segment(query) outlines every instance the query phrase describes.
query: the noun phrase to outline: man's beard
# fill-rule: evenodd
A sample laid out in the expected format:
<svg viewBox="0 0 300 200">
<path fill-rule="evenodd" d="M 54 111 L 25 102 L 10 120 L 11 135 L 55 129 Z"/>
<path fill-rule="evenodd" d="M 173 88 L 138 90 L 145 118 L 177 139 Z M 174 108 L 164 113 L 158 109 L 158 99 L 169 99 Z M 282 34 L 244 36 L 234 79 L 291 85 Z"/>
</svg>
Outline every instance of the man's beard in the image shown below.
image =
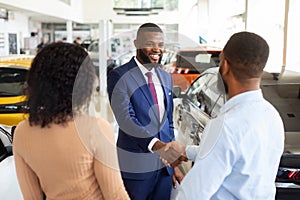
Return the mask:
<svg viewBox="0 0 300 200">
<path fill-rule="evenodd" d="M 222 77 L 220 70 L 218 74 L 218 79 L 217 86 L 220 93 L 223 94 L 227 95 L 228 93 L 228 87 L 226 83 Z"/>
<path fill-rule="evenodd" d="M 160 58 L 158 63 L 152 63 L 150 59 L 142 50 L 143 49 L 137 49 L 137 53 L 138 57 L 142 60 L 143 63 L 142 63 L 146 68 L 150 67 L 148 68 L 156 68 L 161 66 L 162 55 Z"/>
</svg>

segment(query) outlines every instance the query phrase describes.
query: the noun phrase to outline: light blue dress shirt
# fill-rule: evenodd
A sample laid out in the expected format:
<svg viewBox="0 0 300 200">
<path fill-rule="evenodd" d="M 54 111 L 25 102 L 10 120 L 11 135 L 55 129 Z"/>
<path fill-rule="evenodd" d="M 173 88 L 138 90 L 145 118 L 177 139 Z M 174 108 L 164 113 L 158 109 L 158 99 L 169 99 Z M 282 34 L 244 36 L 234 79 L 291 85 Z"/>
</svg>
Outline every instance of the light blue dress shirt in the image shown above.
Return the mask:
<svg viewBox="0 0 300 200">
<path fill-rule="evenodd" d="M 274 199 L 276 190 L 275 183 L 275 179 L 284 146 L 284 129 L 282 120 L 277 111 L 271 104 L 264 99 L 261 90 L 254 90 L 237 95 L 228 100 L 221 109 L 217 118 L 211 120 L 206 127 L 200 145 L 198 146 L 187 146 L 186 151 L 188 158 L 195 161 L 194 165 L 183 180 L 177 194 L 176 199 L 181 200 L 195 200 L 218 199 L 241 199 L 245 200 L 250 199 L 257 199 L 261 200 Z"/>
</svg>

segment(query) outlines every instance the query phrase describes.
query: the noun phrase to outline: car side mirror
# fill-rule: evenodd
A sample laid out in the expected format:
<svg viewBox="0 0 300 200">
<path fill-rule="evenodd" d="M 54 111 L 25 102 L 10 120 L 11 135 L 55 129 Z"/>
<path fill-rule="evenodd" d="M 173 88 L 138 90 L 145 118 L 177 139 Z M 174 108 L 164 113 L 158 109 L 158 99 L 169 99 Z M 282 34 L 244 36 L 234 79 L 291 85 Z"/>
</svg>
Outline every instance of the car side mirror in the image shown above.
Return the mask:
<svg viewBox="0 0 300 200">
<path fill-rule="evenodd" d="M 181 96 L 181 88 L 178 86 L 174 86 L 173 89 L 173 98 L 177 98 Z"/>
</svg>

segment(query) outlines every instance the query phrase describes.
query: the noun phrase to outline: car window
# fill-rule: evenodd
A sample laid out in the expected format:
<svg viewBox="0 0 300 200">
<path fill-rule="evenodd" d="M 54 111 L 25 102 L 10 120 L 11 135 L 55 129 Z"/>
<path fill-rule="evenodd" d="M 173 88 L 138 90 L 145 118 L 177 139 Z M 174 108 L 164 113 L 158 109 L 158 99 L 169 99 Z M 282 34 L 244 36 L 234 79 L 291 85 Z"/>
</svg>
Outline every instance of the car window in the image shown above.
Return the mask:
<svg viewBox="0 0 300 200">
<path fill-rule="evenodd" d="M 207 90 L 203 92 L 206 94 L 209 103 L 207 103 L 208 110 L 208 114 L 213 118 L 215 118 L 219 113 L 221 107 L 222 107 L 226 100 L 224 93 L 220 93 L 219 89 L 218 88 L 218 76 L 216 75 L 213 76 L 212 75 L 208 84 Z"/>
<path fill-rule="evenodd" d="M 224 94 L 220 94 L 220 93 L 217 87 L 218 79 L 217 75 L 215 74 L 209 73 L 201 76 L 192 84 L 190 88 L 187 92 L 187 97 L 191 100 L 193 104 L 212 117 L 216 117 L 221 107 L 225 102 L 225 98 Z"/>
<path fill-rule="evenodd" d="M 202 89 L 204 89 L 204 87 L 207 87 L 208 79 L 209 79 L 208 74 L 205 74 L 201 76 L 191 85 L 186 94 L 187 94 L 188 98 L 197 106 L 200 106 L 198 105 L 199 103 L 197 99 L 197 94 L 201 92 Z"/>
<path fill-rule="evenodd" d="M 88 50 L 90 52 L 98 52 L 99 51 L 98 42 L 93 42 L 93 43 L 89 45 Z"/>
<path fill-rule="evenodd" d="M 206 103 L 207 103 L 204 91 L 206 91 L 209 83 L 212 76 L 211 74 L 205 74 L 201 76 L 191 85 L 191 86 L 187 92 L 187 97 L 191 100 L 194 105 L 198 107 L 203 111 L 207 113 L 207 108 Z"/>
<path fill-rule="evenodd" d="M 19 96 L 24 94 L 24 85 L 26 77 L 27 71 L 26 69 L 8 68 L 0 68 L 0 96 L 4 97 L 15 96 Z"/>
</svg>

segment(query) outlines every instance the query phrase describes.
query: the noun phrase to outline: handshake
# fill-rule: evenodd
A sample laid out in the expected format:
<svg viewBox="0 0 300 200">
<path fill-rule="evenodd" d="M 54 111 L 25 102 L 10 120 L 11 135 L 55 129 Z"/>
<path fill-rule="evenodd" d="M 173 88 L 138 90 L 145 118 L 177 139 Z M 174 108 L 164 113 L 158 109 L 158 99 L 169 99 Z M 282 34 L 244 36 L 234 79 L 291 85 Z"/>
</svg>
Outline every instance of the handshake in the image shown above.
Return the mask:
<svg viewBox="0 0 300 200">
<path fill-rule="evenodd" d="M 175 167 L 182 163 L 184 161 L 188 161 L 188 159 L 185 152 L 185 147 L 174 141 L 168 143 L 164 143 L 160 141 L 157 141 L 154 145 L 152 149 L 152 150 L 158 154 L 159 154 L 161 159 L 164 164 L 170 167 Z"/>
</svg>

